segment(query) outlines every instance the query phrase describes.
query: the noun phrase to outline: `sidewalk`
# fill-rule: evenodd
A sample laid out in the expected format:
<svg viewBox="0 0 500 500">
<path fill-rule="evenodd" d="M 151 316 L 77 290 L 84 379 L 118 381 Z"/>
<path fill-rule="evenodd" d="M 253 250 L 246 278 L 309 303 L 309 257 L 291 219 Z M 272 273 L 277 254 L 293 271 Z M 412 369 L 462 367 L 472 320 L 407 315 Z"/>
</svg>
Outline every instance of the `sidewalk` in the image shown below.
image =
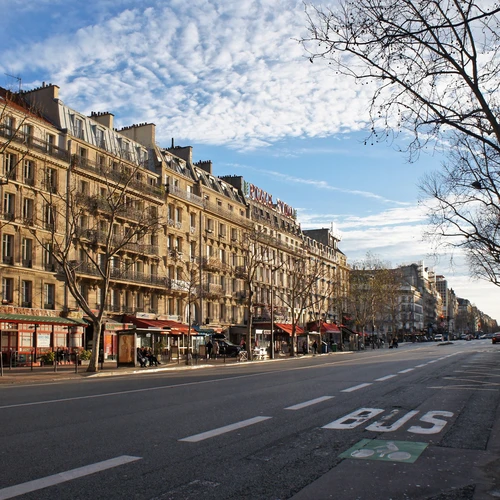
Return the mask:
<svg viewBox="0 0 500 500">
<path fill-rule="evenodd" d="M 309 358 L 313 355 L 291 357 L 287 355 L 274 359 L 255 360 L 251 362 L 238 362 L 235 358 L 231 357 L 206 360 L 192 360 L 191 364 L 187 365 L 185 360 L 172 360 L 157 366 L 143 368 L 137 367 L 123 367 L 117 368 L 116 361 L 105 361 L 96 373 L 86 373 L 87 366 L 78 366 L 78 372 L 76 372 L 74 364 L 67 364 L 57 365 L 57 372 L 54 366 L 34 366 L 32 370 L 28 367 L 18 367 L 10 369 L 4 366 L 3 374 L 0 378 L 0 386 L 19 384 L 46 383 L 68 380 L 80 380 L 84 378 L 89 378 L 119 376 L 166 372 L 229 366 L 243 366 L 249 363 L 265 363 Z M 342 355 L 352 353 L 351 351 L 320 354 L 316 356 Z"/>
</svg>

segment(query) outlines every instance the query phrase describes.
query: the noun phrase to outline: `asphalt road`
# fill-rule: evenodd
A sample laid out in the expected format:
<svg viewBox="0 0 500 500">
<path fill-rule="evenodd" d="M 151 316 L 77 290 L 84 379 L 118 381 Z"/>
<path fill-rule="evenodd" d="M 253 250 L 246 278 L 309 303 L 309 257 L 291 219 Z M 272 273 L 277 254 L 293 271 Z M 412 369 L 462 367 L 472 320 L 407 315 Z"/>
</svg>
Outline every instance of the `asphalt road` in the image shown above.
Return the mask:
<svg viewBox="0 0 500 500">
<path fill-rule="evenodd" d="M 146 499 L 150 500 L 217 499 L 397 499 L 488 499 L 500 497 L 500 439 L 499 411 L 500 395 L 500 347 L 485 341 L 460 342 L 447 345 L 428 343 L 343 355 L 307 357 L 281 362 L 229 365 L 221 367 L 129 377 L 90 379 L 42 385 L 0 387 L 0 500 L 18 497 L 25 499 Z"/>
</svg>

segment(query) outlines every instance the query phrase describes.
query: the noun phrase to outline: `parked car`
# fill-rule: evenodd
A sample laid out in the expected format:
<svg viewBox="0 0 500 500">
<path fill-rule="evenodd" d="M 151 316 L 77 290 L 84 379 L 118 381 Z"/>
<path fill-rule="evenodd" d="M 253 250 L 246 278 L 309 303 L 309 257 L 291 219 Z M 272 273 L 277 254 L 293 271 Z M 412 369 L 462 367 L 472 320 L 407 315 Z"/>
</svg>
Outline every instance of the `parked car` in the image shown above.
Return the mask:
<svg viewBox="0 0 500 500">
<path fill-rule="evenodd" d="M 442 334 L 437 334 L 434 336 L 434 340 L 437 342 L 442 342 L 444 339 Z"/>
<path fill-rule="evenodd" d="M 495 333 L 492 338 L 492 344 L 500 343 L 500 331 L 499 333 Z"/>
</svg>

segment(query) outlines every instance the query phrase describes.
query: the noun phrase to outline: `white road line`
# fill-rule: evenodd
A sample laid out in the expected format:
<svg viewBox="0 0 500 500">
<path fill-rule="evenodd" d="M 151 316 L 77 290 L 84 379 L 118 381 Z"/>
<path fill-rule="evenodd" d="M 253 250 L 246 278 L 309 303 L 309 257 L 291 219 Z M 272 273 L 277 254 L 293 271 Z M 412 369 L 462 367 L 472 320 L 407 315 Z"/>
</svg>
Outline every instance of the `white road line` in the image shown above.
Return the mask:
<svg viewBox="0 0 500 500">
<path fill-rule="evenodd" d="M 42 478 L 6 488 L 0 490 L 0 500 L 4 500 L 16 497 L 28 493 L 69 481 L 122 465 L 142 459 L 142 457 L 137 457 L 124 455 L 111 459 L 85 466 Z"/>
<path fill-rule="evenodd" d="M 365 387 L 372 385 L 372 383 L 365 383 L 345 389 L 339 392 L 352 392 Z"/>
<path fill-rule="evenodd" d="M 397 372 L 401 374 L 402 374 L 410 372 L 414 370 L 416 368 L 409 368 L 404 370 Z"/>
<path fill-rule="evenodd" d="M 242 421 L 222 427 L 198 434 L 190 436 L 185 438 L 179 439 L 179 441 L 190 442 L 197 442 L 229 432 L 252 425 L 273 418 L 271 417 L 255 417 L 250 419 Z"/>
<path fill-rule="evenodd" d="M 427 363 L 423 363 L 425 364 L 416 365 L 416 367 L 414 368 L 418 368 L 423 367 L 427 365 Z"/>
<path fill-rule="evenodd" d="M 434 363 L 438 361 L 438 359 L 434 359 L 436 360 L 432 360 L 427 363 L 430 364 Z"/>
<path fill-rule="evenodd" d="M 397 376 L 396 374 L 390 374 L 392 375 L 388 375 L 374 380 L 378 382 L 387 380 L 393 378 Z"/>
<path fill-rule="evenodd" d="M 301 403 L 285 408 L 283 409 L 288 410 L 297 410 L 316 404 L 333 398 L 335 396 L 324 396 L 318 398 Z"/>
</svg>

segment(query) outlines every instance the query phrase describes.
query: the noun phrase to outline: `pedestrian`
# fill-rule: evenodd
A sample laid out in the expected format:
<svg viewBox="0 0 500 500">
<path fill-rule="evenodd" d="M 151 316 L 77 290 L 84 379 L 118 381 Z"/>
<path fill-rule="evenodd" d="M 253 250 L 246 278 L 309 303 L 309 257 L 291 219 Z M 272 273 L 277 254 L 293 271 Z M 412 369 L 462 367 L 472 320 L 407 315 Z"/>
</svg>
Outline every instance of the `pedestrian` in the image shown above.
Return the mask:
<svg viewBox="0 0 500 500">
<path fill-rule="evenodd" d="M 206 345 L 206 347 L 208 359 L 210 359 L 212 354 L 213 346 L 212 341 L 211 343 L 210 339 L 209 339 Z"/>
<path fill-rule="evenodd" d="M 218 341 L 214 341 L 213 347 L 214 359 L 217 359 L 218 354 L 220 349 Z"/>
<path fill-rule="evenodd" d="M 304 355 L 308 354 L 307 353 L 307 343 L 305 340 L 302 345 L 302 350 Z"/>
<path fill-rule="evenodd" d="M 313 355 L 316 355 L 318 346 L 317 341 L 315 340 L 312 345 Z"/>
</svg>

